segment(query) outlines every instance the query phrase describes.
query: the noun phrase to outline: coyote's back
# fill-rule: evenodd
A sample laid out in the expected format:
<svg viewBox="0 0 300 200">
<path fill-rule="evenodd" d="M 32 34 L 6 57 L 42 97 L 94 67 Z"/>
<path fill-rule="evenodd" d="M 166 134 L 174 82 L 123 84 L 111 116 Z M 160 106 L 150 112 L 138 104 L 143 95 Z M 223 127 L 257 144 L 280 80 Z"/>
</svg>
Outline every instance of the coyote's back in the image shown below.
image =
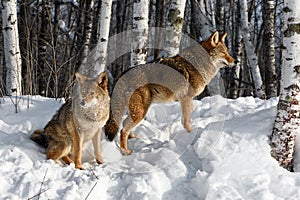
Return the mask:
<svg viewBox="0 0 300 200">
<path fill-rule="evenodd" d="M 121 132 L 120 144 L 122 152 L 129 155 L 132 151 L 127 149 L 127 139 L 130 134 L 132 129 L 144 118 L 150 106 L 153 102 L 165 102 L 177 100 L 180 102 L 182 111 L 182 123 L 185 129 L 189 132 L 192 130 L 190 120 L 190 114 L 193 110 L 192 99 L 203 91 L 205 87 L 212 79 L 221 67 L 234 65 L 234 59 L 229 54 L 225 45 L 226 32 L 219 37 L 219 33 L 215 32 L 206 40 L 197 45 L 188 48 L 182 51 L 176 56 L 168 58 L 163 58 L 153 63 L 138 66 L 130 70 L 122 76 L 116 84 L 115 88 L 112 95 L 110 117 L 105 127 L 105 133 L 110 141 L 114 138 L 118 131 L 122 117 L 127 107 L 129 112 L 128 117 L 124 120 Z"/>
</svg>

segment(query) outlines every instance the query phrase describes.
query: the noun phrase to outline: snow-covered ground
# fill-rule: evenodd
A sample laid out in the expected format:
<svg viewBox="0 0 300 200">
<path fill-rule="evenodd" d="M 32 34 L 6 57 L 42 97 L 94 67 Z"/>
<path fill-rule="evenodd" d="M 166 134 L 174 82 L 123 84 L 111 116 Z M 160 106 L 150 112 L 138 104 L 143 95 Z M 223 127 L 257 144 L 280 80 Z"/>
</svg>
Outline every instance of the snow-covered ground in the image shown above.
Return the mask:
<svg viewBox="0 0 300 200">
<path fill-rule="evenodd" d="M 195 110 L 192 114 L 193 131 L 187 134 L 180 123 L 180 107 L 178 103 L 158 104 L 152 106 L 145 119 L 134 131 L 140 138 L 129 140 L 129 147 L 135 151 L 131 156 L 122 156 L 118 149 L 118 138 L 113 142 L 108 142 L 103 138 L 102 145 L 105 164 L 99 166 L 92 159 L 92 146 L 88 145 L 84 151 L 84 166 L 86 170 L 75 170 L 74 165 L 68 166 L 63 166 L 46 159 L 43 149 L 29 139 L 29 135 L 36 129 L 43 128 L 63 102 L 58 100 L 35 96 L 30 98 L 29 110 L 27 106 L 27 97 L 23 97 L 20 103 L 20 112 L 15 115 L 13 105 L 8 97 L 0 100 L 0 199 L 131 199 L 141 200 L 146 199 L 179 199 L 206 199 L 210 200 L 221 199 L 268 199 L 300 199 L 300 173 L 290 173 L 278 166 L 277 162 L 270 156 L 270 148 L 268 142 L 276 112 L 277 98 L 266 101 L 249 97 L 230 100 L 217 96 L 205 98 L 201 101 L 194 101 Z"/>
</svg>

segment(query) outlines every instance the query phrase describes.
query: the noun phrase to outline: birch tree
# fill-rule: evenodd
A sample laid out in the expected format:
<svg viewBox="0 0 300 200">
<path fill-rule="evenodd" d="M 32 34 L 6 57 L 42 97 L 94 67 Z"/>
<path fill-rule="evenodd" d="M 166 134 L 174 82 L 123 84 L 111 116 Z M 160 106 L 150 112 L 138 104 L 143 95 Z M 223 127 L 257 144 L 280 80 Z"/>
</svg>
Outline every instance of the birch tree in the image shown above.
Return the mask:
<svg viewBox="0 0 300 200">
<path fill-rule="evenodd" d="M 1 4 L 2 8 L 2 25 L 4 45 L 4 49 L 6 68 L 6 89 L 7 95 L 22 95 L 21 78 L 21 68 L 22 66 L 21 61 L 21 57 L 19 47 L 19 38 L 17 22 L 17 0 L 2 0 Z"/>
<path fill-rule="evenodd" d="M 167 16 L 166 31 L 166 36 L 165 47 L 166 45 L 165 52 L 166 50 L 165 55 L 167 57 L 171 57 L 179 53 L 180 44 L 182 27 L 184 22 L 184 15 L 186 0 L 172 0 L 170 4 L 170 6 L 169 11 Z"/>
<path fill-rule="evenodd" d="M 108 45 L 108 41 L 110 28 L 111 16 L 112 4 L 112 0 L 102 0 L 101 8 L 100 25 L 100 29 L 99 36 L 96 48 L 99 54 L 97 56 L 99 57 L 96 63 L 95 68 L 95 74 L 99 74 L 103 71 L 104 71 L 106 64 L 107 51 Z"/>
<path fill-rule="evenodd" d="M 132 33 L 131 54 L 131 66 L 142 64 L 146 63 L 147 53 L 148 30 L 148 23 L 149 17 L 148 19 L 149 11 L 149 0 L 134 0 L 133 9 L 133 26 Z"/>
<path fill-rule="evenodd" d="M 265 94 L 262 88 L 263 84 L 262 80 L 258 63 L 257 55 L 255 54 L 255 50 L 254 45 L 251 41 L 250 33 L 248 23 L 248 9 L 247 0 L 240 0 L 240 8 L 241 16 L 242 32 L 243 40 L 245 45 L 245 49 L 247 54 L 248 61 L 250 66 L 254 84 L 255 89 L 257 97 L 264 98 Z"/>
<path fill-rule="evenodd" d="M 274 0 L 263 0 L 263 20 L 264 28 L 263 26 L 264 31 L 263 38 L 264 43 L 263 52 L 264 62 L 265 76 L 266 94 L 267 98 L 273 97 L 277 95 L 276 78 L 275 58 L 275 54 L 274 27 Z"/>
<path fill-rule="evenodd" d="M 300 1 L 296 0 L 285 0 L 283 9 L 285 25 L 283 29 L 284 36 L 283 39 L 283 48 L 282 52 L 283 56 L 281 83 L 281 93 L 277 109 L 278 109 L 273 130 L 271 137 L 271 154 L 279 163 L 283 167 L 290 171 L 293 171 L 293 160 L 295 149 L 295 142 L 296 136 L 300 131 L 300 108 L 299 104 L 300 100 L 300 78 L 299 80 L 300 72 L 300 28 Z"/>
</svg>

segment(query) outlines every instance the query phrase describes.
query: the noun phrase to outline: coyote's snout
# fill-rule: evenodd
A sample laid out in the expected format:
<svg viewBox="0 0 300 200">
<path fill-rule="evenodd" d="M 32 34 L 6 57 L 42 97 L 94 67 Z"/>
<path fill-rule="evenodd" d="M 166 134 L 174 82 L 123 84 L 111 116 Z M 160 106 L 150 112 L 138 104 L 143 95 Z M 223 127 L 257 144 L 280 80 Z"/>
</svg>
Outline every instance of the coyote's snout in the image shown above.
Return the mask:
<svg viewBox="0 0 300 200">
<path fill-rule="evenodd" d="M 114 88 L 111 104 L 111 108 L 110 117 L 105 127 L 105 133 L 109 140 L 113 140 L 118 131 L 122 117 L 127 107 L 129 112 L 127 117 L 123 122 L 123 128 L 121 131 L 120 141 L 121 151 L 125 154 L 130 154 L 132 151 L 127 148 L 127 140 L 132 130 L 145 116 L 150 106 L 153 102 L 165 102 L 177 100 L 180 102 L 182 111 L 182 124 L 189 133 L 192 129 L 190 115 L 193 109 L 192 101 L 194 97 L 200 94 L 211 80 L 215 76 L 219 69 L 225 66 L 229 66 L 234 64 L 234 60 L 228 52 L 225 43 L 226 32 L 219 37 L 219 33 L 215 32 L 206 40 L 195 46 L 185 49 L 176 56 L 169 58 L 163 58 L 153 63 L 138 66 L 130 70 L 121 77 Z M 132 92 L 133 87 L 135 90 Z"/>
<path fill-rule="evenodd" d="M 101 73 L 97 78 L 89 78 L 77 72 L 76 75 L 76 83 L 73 92 L 73 99 L 68 99 L 64 105 L 62 106 L 48 123 L 43 130 L 37 130 L 31 135 L 31 139 L 46 148 L 47 158 L 55 161 L 62 159 L 67 164 L 74 162 L 76 168 L 82 169 L 81 161 L 82 153 L 82 147 L 85 142 L 92 140 L 93 143 L 96 160 L 99 164 L 103 163 L 100 144 L 102 128 L 106 122 L 109 116 L 109 102 L 110 100 L 107 89 L 108 79 L 106 72 Z"/>
</svg>

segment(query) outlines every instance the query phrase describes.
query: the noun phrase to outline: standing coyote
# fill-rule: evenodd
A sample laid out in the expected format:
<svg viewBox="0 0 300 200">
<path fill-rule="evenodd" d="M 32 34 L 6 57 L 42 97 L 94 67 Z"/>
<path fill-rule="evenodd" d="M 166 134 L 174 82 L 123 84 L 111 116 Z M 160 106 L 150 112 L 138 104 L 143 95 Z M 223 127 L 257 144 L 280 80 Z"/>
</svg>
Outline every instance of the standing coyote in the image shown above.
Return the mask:
<svg viewBox="0 0 300 200">
<path fill-rule="evenodd" d="M 128 117 L 124 120 L 120 138 L 120 147 L 123 154 L 127 155 L 133 152 L 127 148 L 127 142 L 128 136 L 132 136 L 131 131 L 145 116 L 150 106 L 153 102 L 166 102 L 179 100 L 182 112 L 182 123 L 187 132 L 192 131 L 190 115 L 193 109 L 192 99 L 203 91 L 205 87 L 222 67 L 233 65 L 235 60 L 230 56 L 224 43 L 226 35 L 226 32 L 219 37 L 219 33 L 215 32 L 206 40 L 197 45 L 188 48 L 184 50 L 178 55 L 168 58 L 163 58 L 153 63 L 138 66 L 128 71 L 120 78 L 115 87 L 111 99 L 111 104 L 110 117 L 105 127 L 105 133 L 109 140 L 113 140 L 117 133 L 122 116 L 128 106 Z"/>
<path fill-rule="evenodd" d="M 100 144 L 102 129 L 109 117 L 110 98 L 107 91 L 108 77 L 105 71 L 96 78 L 89 78 L 77 72 L 76 74 L 76 83 L 73 92 L 73 99 L 69 99 L 62 106 L 48 123 L 43 130 L 37 130 L 31 135 L 31 139 L 46 148 L 47 158 L 55 161 L 62 159 L 67 165 L 73 162 L 70 156 L 75 160 L 75 168 L 82 169 L 81 161 L 82 153 L 82 147 L 84 143 L 92 139 L 96 160 L 98 164 L 103 163 Z"/>
</svg>

